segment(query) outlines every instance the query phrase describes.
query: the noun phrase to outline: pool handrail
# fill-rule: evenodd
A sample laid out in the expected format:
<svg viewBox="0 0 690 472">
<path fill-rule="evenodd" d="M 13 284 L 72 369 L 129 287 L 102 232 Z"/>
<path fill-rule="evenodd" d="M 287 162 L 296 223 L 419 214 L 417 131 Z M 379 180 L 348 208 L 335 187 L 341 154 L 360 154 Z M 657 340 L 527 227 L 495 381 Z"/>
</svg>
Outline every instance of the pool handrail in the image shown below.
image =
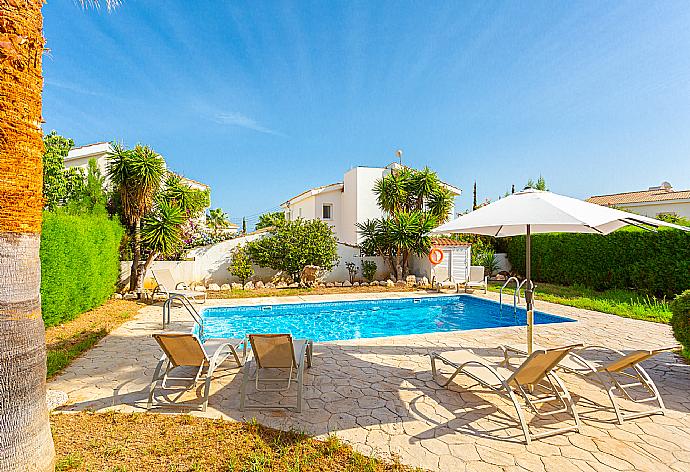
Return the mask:
<svg viewBox="0 0 690 472">
<path fill-rule="evenodd" d="M 520 285 L 518 278 L 514 276 L 510 276 L 502 286 L 499 292 L 499 303 L 501 310 L 502 308 L 502 297 L 503 291 L 509 283 L 513 280 L 515 281 L 516 287 L 516 293 L 519 286 L 519 283 Z M 515 294 L 514 296 L 514 307 L 515 309 L 517 305 L 515 299 Z M 518 303 L 519 301 L 519 294 L 518 296 Z"/>
<path fill-rule="evenodd" d="M 182 305 L 191 316 L 193 320 L 199 327 L 199 337 L 203 339 L 204 333 L 203 319 L 199 313 L 197 312 L 192 303 L 186 296 L 179 294 L 171 294 L 164 303 L 163 308 L 163 329 L 170 323 L 171 313 L 171 309 L 174 305 L 176 301 Z"/>
</svg>

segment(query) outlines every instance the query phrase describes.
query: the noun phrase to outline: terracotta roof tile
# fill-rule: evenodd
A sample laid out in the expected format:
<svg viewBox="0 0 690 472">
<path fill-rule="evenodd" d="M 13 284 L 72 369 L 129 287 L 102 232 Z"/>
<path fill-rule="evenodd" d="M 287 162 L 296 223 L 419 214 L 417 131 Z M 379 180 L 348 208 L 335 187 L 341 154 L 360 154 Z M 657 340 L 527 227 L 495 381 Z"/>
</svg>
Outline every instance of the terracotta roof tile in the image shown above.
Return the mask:
<svg viewBox="0 0 690 472">
<path fill-rule="evenodd" d="M 456 239 L 439 237 L 437 238 L 432 238 L 431 241 L 432 246 L 441 247 L 447 246 L 464 247 L 468 247 L 472 244 L 455 240 Z"/>
<path fill-rule="evenodd" d="M 593 196 L 587 199 L 588 202 L 608 206 L 614 206 L 618 204 L 635 203 L 654 202 L 681 199 L 690 199 L 690 190 L 675 191 L 671 191 L 664 189 L 653 189 L 643 191 L 629 192 L 607 195 Z"/>
</svg>

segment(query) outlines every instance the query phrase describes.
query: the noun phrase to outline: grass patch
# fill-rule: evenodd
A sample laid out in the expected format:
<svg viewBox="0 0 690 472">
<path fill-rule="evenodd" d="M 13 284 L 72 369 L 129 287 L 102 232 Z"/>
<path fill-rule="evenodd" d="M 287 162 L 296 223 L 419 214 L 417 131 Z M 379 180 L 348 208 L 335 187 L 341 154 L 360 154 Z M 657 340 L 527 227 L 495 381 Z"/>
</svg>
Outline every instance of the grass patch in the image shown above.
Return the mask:
<svg viewBox="0 0 690 472">
<path fill-rule="evenodd" d="M 85 471 L 89 470 L 120 471 L 251 471 L 396 471 L 405 472 L 415 470 L 395 462 L 388 462 L 360 454 L 333 436 L 321 441 L 300 433 L 279 431 L 259 425 L 255 422 L 242 423 L 180 415 L 101 413 L 82 412 L 77 414 L 51 414 L 51 426 L 56 449 L 58 471 Z"/>
<path fill-rule="evenodd" d="M 56 326 L 46 328 L 47 368 L 47 379 L 51 378 L 63 370 L 76 358 L 92 347 L 111 331 L 134 316 L 142 305 L 136 302 L 127 300 L 108 300 L 102 305 L 90 311 L 83 313 L 76 318 Z"/>
<path fill-rule="evenodd" d="M 545 283 L 538 283 L 535 299 L 584 309 L 598 311 L 623 317 L 670 324 L 672 314 L 668 304 L 665 299 L 660 300 L 647 295 L 643 295 L 631 290 L 616 289 L 603 291 L 597 291 L 581 286 L 563 286 Z M 503 282 L 491 282 L 488 289 L 498 293 Z M 503 293 L 514 294 L 514 289 L 506 288 Z"/>
<path fill-rule="evenodd" d="M 307 288 L 258 289 L 248 290 L 243 290 L 239 289 L 235 290 L 207 291 L 207 297 L 213 299 L 251 298 L 264 297 L 277 297 L 288 296 L 311 295 L 336 294 L 357 293 L 374 293 L 397 292 L 410 292 L 420 290 L 419 288 L 405 287 L 393 287 L 367 286 L 365 287 L 337 287 L 327 288 L 323 287 Z"/>
</svg>

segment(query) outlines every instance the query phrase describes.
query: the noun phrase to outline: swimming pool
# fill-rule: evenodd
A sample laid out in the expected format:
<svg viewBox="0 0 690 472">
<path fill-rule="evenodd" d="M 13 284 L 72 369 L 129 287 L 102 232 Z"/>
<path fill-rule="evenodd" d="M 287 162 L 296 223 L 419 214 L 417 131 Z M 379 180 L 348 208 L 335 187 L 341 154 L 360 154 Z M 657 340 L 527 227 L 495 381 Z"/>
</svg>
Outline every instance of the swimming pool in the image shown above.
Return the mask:
<svg viewBox="0 0 690 472">
<path fill-rule="evenodd" d="M 524 307 L 514 311 L 512 306 L 504 305 L 502 310 L 497 302 L 465 295 L 451 296 L 327 302 L 229 307 L 206 307 L 201 314 L 204 324 L 204 337 L 243 337 L 250 333 L 290 333 L 297 338 L 309 338 L 317 342 L 403 335 L 526 325 L 526 312 Z M 575 321 L 567 318 L 536 311 L 534 316 L 535 324 L 544 324 Z"/>
</svg>

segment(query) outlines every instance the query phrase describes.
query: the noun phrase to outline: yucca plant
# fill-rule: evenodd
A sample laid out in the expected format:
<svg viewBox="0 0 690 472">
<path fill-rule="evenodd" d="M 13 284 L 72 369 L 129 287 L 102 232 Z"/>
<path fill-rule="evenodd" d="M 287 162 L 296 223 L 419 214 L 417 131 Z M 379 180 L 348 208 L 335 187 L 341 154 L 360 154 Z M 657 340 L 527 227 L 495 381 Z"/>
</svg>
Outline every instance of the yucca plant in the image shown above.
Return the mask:
<svg viewBox="0 0 690 472">
<path fill-rule="evenodd" d="M 141 223 L 143 218 L 152 208 L 154 201 L 154 197 L 161 188 L 166 171 L 164 159 L 148 146 L 137 145 L 134 149 L 126 149 L 122 144 L 114 143 L 108 157 L 107 173 L 119 197 L 123 219 L 129 230 L 131 236 L 132 262 L 130 273 L 130 291 L 140 291 L 141 266 Z"/>
</svg>

